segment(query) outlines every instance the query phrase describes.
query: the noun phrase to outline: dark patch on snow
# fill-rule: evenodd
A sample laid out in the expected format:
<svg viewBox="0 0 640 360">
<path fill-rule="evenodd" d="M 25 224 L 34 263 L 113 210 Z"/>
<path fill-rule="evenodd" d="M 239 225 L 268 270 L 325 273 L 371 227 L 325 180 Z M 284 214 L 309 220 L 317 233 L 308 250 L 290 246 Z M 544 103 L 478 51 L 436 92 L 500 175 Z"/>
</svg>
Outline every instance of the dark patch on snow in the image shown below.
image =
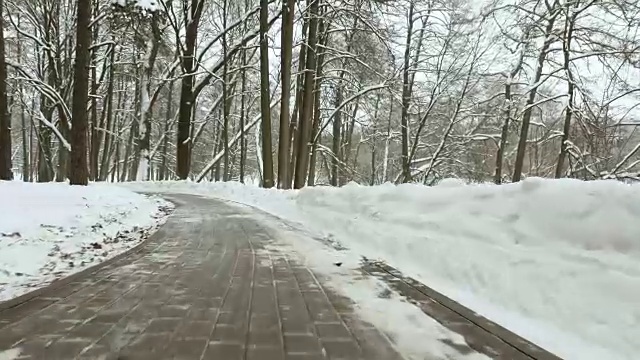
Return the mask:
<svg viewBox="0 0 640 360">
<path fill-rule="evenodd" d="M 21 236 L 22 235 L 18 232 L 13 232 L 11 233 L 0 233 L 0 236 L 3 237 L 16 238 L 20 238 Z"/>
</svg>

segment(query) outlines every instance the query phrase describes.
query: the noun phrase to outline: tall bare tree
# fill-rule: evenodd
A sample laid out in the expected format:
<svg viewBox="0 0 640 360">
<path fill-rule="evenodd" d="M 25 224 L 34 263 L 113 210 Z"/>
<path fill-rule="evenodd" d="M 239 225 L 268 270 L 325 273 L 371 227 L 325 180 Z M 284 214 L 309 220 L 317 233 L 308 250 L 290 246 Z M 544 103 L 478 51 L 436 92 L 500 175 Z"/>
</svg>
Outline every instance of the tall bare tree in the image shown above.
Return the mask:
<svg viewBox="0 0 640 360">
<path fill-rule="evenodd" d="M 88 94 L 91 38 L 92 39 L 90 24 L 91 18 L 91 0 L 78 0 L 77 9 L 76 52 L 74 71 L 73 105 L 72 109 L 71 148 L 69 171 L 69 180 L 71 185 L 88 185 L 87 145 L 87 139 L 88 117 L 87 108 Z"/>
<path fill-rule="evenodd" d="M 544 41 L 538 53 L 534 76 L 532 80 L 532 84 L 522 117 L 520 136 L 518 144 L 513 176 L 512 181 L 517 182 L 521 180 L 526 153 L 530 122 L 533 112 L 537 95 L 545 64 L 549 49 L 555 38 L 552 34 L 555 22 L 560 13 L 559 0 L 554 0 L 554 3 L 547 3 L 548 13 L 548 17 L 546 25 L 544 29 Z"/>
<path fill-rule="evenodd" d="M 295 7 L 295 0 L 285 0 L 282 5 L 282 20 L 281 43 L 281 78 L 282 98 L 280 112 L 278 160 L 278 187 L 285 189 L 290 188 L 289 170 L 290 154 L 290 141 L 291 139 L 289 131 L 290 123 L 290 100 L 291 71 L 293 40 L 293 30 Z"/>
<path fill-rule="evenodd" d="M 5 58 L 4 15 L 4 8 L 3 1 L 0 0 L 0 180 L 13 180 L 11 156 L 11 121 L 8 108 L 7 85 L 7 74 Z"/>
<path fill-rule="evenodd" d="M 306 183 L 310 151 L 310 140 L 313 123 L 312 122 L 313 103 L 314 99 L 313 94 L 316 66 L 317 47 L 318 13 L 319 4 L 320 0 L 308 0 L 308 7 L 309 25 L 307 41 L 306 67 L 304 77 L 304 88 L 302 96 L 302 110 L 299 119 L 297 150 L 294 184 L 294 188 L 298 189 L 304 187 Z"/>
<path fill-rule="evenodd" d="M 260 83 L 261 93 L 260 97 L 261 109 L 262 150 L 263 170 L 263 182 L 262 184 L 264 188 L 270 188 L 274 186 L 272 149 L 271 126 L 270 93 L 269 74 L 268 39 L 267 34 L 269 27 L 268 6 L 269 0 L 260 0 L 260 7 Z"/>
<path fill-rule="evenodd" d="M 198 37 L 198 28 L 204 7 L 205 1 L 201 0 L 193 0 L 189 1 L 184 1 L 184 13 L 188 15 L 185 22 L 185 42 L 182 52 L 181 62 L 183 74 L 181 84 L 181 88 L 177 136 L 176 171 L 178 178 L 183 180 L 188 178 L 191 164 L 191 124 L 195 99 L 194 92 L 194 85 L 195 71 L 197 66 L 195 56 L 196 45 Z"/>
<path fill-rule="evenodd" d="M 411 98 L 410 76 L 411 44 L 411 40 L 413 35 L 414 13 L 415 5 L 414 1 L 410 1 L 408 13 L 408 27 L 405 48 L 403 70 L 402 95 L 402 104 L 401 125 L 402 143 L 401 147 L 402 155 L 402 181 L 407 182 L 411 180 L 411 172 L 409 158 L 409 115 L 408 111 Z"/>
</svg>

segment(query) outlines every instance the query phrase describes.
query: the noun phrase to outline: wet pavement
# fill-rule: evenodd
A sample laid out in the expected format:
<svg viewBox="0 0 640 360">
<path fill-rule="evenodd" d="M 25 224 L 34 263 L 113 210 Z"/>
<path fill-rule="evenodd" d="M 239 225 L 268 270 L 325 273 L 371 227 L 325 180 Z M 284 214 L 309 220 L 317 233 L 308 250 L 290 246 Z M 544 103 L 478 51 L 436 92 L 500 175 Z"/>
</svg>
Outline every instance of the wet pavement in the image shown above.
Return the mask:
<svg viewBox="0 0 640 360">
<path fill-rule="evenodd" d="M 214 359 L 222 360 L 339 359 L 370 359 L 391 360 L 400 359 L 387 337 L 355 316 L 349 301 L 328 290 L 309 269 L 297 263 L 285 254 L 265 250 L 264 246 L 273 241 L 269 233 L 243 210 L 223 202 L 189 195 L 172 195 L 167 197 L 178 206 L 165 225 L 136 251 L 60 286 L 42 291 L 28 301 L 0 310 L 0 350 L 16 349 L 19 359 Z"/>
</svg>

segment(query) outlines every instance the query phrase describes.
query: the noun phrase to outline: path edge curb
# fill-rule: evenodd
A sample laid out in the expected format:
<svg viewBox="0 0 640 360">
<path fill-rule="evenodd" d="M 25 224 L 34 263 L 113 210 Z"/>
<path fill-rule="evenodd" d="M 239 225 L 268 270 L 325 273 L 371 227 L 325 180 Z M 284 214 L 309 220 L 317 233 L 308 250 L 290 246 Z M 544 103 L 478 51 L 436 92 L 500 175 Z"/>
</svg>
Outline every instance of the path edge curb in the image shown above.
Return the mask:
<svg viewBox="0 0 640 360">
<path fill-rule="evenodd" d="M 527 357 L 534 360 L 563 360 L 562 358 L 543 347 L 507 328 L 467 307 L 427 285 L 411 277 L 406 275 L 394 267 L 385 262 L 368 259 L 363 259 L 363 265 L 375 268 L 408 286 L 427 298 L 455 313 L 489 334 L 507 344 Z M 417 301 L 419 303 L 414 303 L 421 311 L 448 328 L 446 324 L 442 323 L 441 319 L 422 307 L 418 299 L 412 299 L 405 295 L 408 299 Z M 377 278 L 393 287 L 392 285 L 369 270 L 363 269 L 368 275 Z"/>
</svg>

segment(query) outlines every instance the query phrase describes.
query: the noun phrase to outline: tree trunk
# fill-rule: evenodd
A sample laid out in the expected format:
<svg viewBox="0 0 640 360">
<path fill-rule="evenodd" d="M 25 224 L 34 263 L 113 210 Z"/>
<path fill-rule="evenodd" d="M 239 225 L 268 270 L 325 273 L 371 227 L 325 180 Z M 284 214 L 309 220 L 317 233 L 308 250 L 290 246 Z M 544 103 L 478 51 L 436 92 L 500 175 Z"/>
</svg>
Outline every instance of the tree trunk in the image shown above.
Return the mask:
<svg viewBox="0 0 640 360">
<path fill-rule="evenodd" d="M 30 167 L 31 169 L 30 162 L 30 153 L 29 142 L 27 136 L 27 125 L 25 112 L 23 107 L 21 104 L 20 109 L 20 114 L 22 131 L 21 133 L 23 157 L 23 161 L 22 176 L 24 182 L 31 182 L 30 176 L 31 172 Z"/>
<path fill-rule="evenodd" d="M 141 96 L 135 96 L 134 105 L 134 113 L 131 118 L 130 132 L 124 159 L 123 181 L 127 180 L 132 181 L 136 180 L 140 158 L 139 145 L 140 128 Z M 141 91 L 142 83 L 144 80 L 139 68 L 136 68 L 134 74 L 135 90 L 134 94 L 139 95 Z M 137 59 L 137 54 L 135 54 L 133 63 L 136 63 Z"/>
<path fill-rule="evenodd" d="M 409 154 L 408 109 L 411 98 L 410 79 L 410 65 L 411 41 L 413 26 L 414 3 L 411 1 L 409 9 L 408 21 L 409 21 L 404 55 L 403 76 L 402 107 L 401 115 L 402 165 L 402 182 L 410 182 L 412 177 L 411 174 Z"/>
<path fill-rule="evenodd" d="M 312 130 L 311 139 L 315 139 L 319 131 L 320 123 L 320 114 L 321 116 L 320 107 L 321 92 L 320 88 L 321 80 L 320 82 L 321 72 L 320 60 L 317 68 L 318 74 L 316 82 L 315 80 L 314 93 L 313 125 Z M 308 186 L 314 186 L 315 184 L 317 151 L 317 145 L 321 142 L 321 138 L 318 138 L 318 140 L 312 142 L 310 154 L 309 171 L 308 180 L 307 182 Z M 319 56 L 322 58 L 322 55 Z"/>
<path fill-rule="evenodd" d="M 289 171 L 287 180 L 289 184 L 288 188 L 291 188 L 295 174 L 295 167 L 297 156 L 299 137 L 299 120 L 302 110 L 302 103 L 304 83 L 304 69 L 306 65 L 307 46 L 302 45 L 299 52 L 298 63 L 298 74 L 296 80 L 296 95 L 289 131 L 291 138 L 291 153 L 289 165 Z M 303 20 L 302 33 L 302 44 L 306 43 L 309 21 L 308 17 L 305 16 Z"/>
<path fill-rule="evenodd" d="M 246 50 L 243 49 L 241 63 L 242 62 L 241 86 L 240 107 L 240 117 L 239 121 L 240 133 L 240 149 L 239 172 L 239 179 L 241 183 L 244 183 L 245 174 L 246 152 L 245 134 L 244 130 L 246 114 L 245 112 L 246 86 Z"/>
<path fill-rule="evenodd" d="M 315 140 L 318 135 L 321 120 L 320 118 L 321 114 L 320 110 L 321 100 L 321 86 L 322 82 L 324 57 L 326 52 L 324 50 L 320 53 L 319 51 L 316 68 L 316 78 L 314 86 L 313 124 L 311 136 L 312 142 L 310 156 L 308 183 L 309 186 L 315 186 L 315 180 L 316 172 L 317 146 L 322 140 L 319 138 Z M 326 45 L 328 38 L 324 24 L 324 20 L 320 19 L 319 24 L 318 31 L 321 35 L 320 43 L 323 47 Z"/>
<path fill-rule="evenodd" d="M 0 180 L 12 180 L 13 176 L 11 158 L 11 121 L 7 105 L 7 87 L 6 85 L 7 77 L 5 57 L 4 16 L 3 12 L 4 6 L 2 0 L 0 0 L 0 28 Z"/>
<path fill-rule="evenodd" d="M 506 145 L 508 134 L 508 130 L 510 121 L 512 100 L 511 91 L 511 84 L 512 78 L 510 77 L 505 84 L 505 108 L 503 118 L 504 116 L 503 125 L 501 131 L 501 135 L 500 142 L 498 146 L 496 157 L 496 165 L 494 179 L 495 184 L 502 184 L 502 173 L 504 153 Z"/>
<path fill-rule="evenodd" d="M 268 44 L 267 32 L 269 27 L 268 20 L 268 0 L 261 0 L 260 5 L 260 70 L 261 90 L 262 138 L 263 181 L 263 188 L 270 188 L 274 186 L 271 132 L 270 95 L 269 75 Z"/>
<path fill-rule="evenodd" d="M 107 92 L 106 97 L 107 99 L 106 108 L 107 106 L 105 131 L 103 133 L 103 139 L 104 146 L 100 164 L 98 180 L 103 181 L 107 180 L 109 165 L 109 160 L 111 153 L 111 135 L 113 120 L 113 100 L 115 65 L 114 61 L 115 59 L 115 47 L 111 49 L 110 57 L 109 78 L 107 86 Z M 119 98 L 121 98 L 122 91 L 119 94 Z M 120 105 L 120 99 L 117 104 Z"/>
<path fill-rule="evenodd" d="M 331 160 L 331 177 L 330 184 L 333 186 L 338 186 L 340 173 L 339 169 L 341 158 L 341 140 L 342 136 L 341 132 L 342 128 L 342 112 L 340 109 L 336 114 L 333 120 L 333 131 L 332 148 L 333 156 Z M 336 90 L 335 103 L 334 107 L 338 108 L 344 100 L 342 87 L 340 82 Z"/>
<path fill-rule="evenodd" d="M 131 166 L 129 160 L 131 157 L 135 139 L 138 133 L 138 124 L 134 116 L 132 116 L 129 132 L 129 136 L 127 141 L 125 145 L 124 154 L 122 161 L 122 166 L 119 178 L 121 183 L 127 181 L 127 175 L 130 181 L 132 173 L 130 170 Z"/>
<path fill-rule="evenodd" d="M 204 4 L 197 0 L 191 0 L 191 7 L 185 11 L 190 11 L 190 21 L 185 24 L 186 29 L 185 40 L 185 48 L 182 58 L 182 65 L 183 75 L 181 83 L 181 89 L 177 135 L 176 174 L 180 180 L 184 180 L 188 178 L 190 170 L 191 154 L 191 143 L 190 138 L 192 114 L 194 98 L 194 74 L 196 65 L 195 60 L 195 50 L 198 34 L 198 25 Z"/>
<path fill-rule="evenodd" d="M 566 3 L 565 31 L 563 45 L 563 58 L 564 62 L 563 66 L 567 77 L 567 85 L 568 101 L 565 113 L 563 128 L 563 133 L 561 139 L 560 151 L 555 172 L 555 178 L 561 178 L 564 170 L 564 164 L 566 157 L 572 118 L 574 101 L 574 87 L 575 87 L 573 75 L 570 66 L 570 62 L 571 42 L 572 40 L 576 14 L 570 16 L 569 3 Z M 574 5 L 579 7 L 579 2 Z"/>
<path fill-rule="evenodd" d="M 151 16 L 151 37 L 147 42 L 147 47 L 145 51 L 145 61 L 143 64 L 142 79 L 140 87 L 140 121 L 142 128 L 142 134 L 138 141 L 138 150 L 135 155 L 140 158 L 141 163 L 136 162 L 139 167 L 136 172 L 136 181 L 142 181 L 149 180 L 150 173 L 149 170 L 151 162 L 150 146 L 152 109 L 153 104 L 150 98 L 150 90 L 151 80 L 162 34 L 159 25 L 160 18 L 158 12 L 154 12 Z"/>
<path fill-rule="evenodd" d="M 230 109 L 229 96 L 228 92 L 229 88 L 228 63 L 227 55 L 228 51 L 227 46 L 227 32 L 223 30 L 222 39 L 222 43 L 223 59 L 226 59 L 223 64 L 222 87 L 223 122 L 223 126 L 221 140 L 223 143 L 224 152 L 223 159 L 223 181 L 229 181 L 229 148 L 228 144 L 229 134 L 229 115 Z M 227 12 L 228 2 L 227 0 L 223 0 L 222 10 L 223 14 L 223 29 L 227 29 Z"/>
<path fill-rule="evenodd" d="M 360 99 L 356 99 L 350 121 L 347 125 L 343 137 L 342 145 L 341 158 L 343 162 L 345 167 L 347 167 L 349 163 L 351 156 L 352 145 L 353 131 L 355 127 L 355 123 L 356 115 L 358 111 L 359 107 Z M 341 176 L 339 176 L 339 181 L 340 185 L 346 184 L 346 173 L 342 172 Z"/>
<path fill-rule="evenodd" d="M 160 169 L 159 176 L 159 180 L 168 180 L 167 155 L 168 157 L 169 126 L 170 120 L 173 116 L 172 112 L 173 96 L 173 80 L 168 86 L 168 96 L 166 106 L 166 110 L 164 122 L 164 126 L 162 150 L 162 163 Z"/>
<path fill-rule="evenodd" d="M 115 152 L 113 164 L 113 170 L 111 174 L 111 181 L 112 183 L 116 181 L 123 181 L 121 180 L 120 179 L 120 153 L 121 149 L 120 138 L 118 137 L 115 142 Z M 120 129 L 120 124 L 118 121 L 118 134 Z"/>
<path fill-rule="evenodd" d="M 62 142 L 58 142 L 58 162 L 56 176 L 56 182 L 64 182 L 68 178 L 68 174 L 70 163 L 70 154 L 68 149 L 64 146 Z M 66 115 L 62 110 L 60 106 L 58 106 L 59 131 L 62 136 L 67 139 L 71 136 L 71 132 L 69 128 L 69 120 Z M 88 142 L 88 137 L 86 134 L 85 138 Z M 88 122 L 88 114 L 87 116 L 87 124 Z M 88 147 L 87 143 L 84 145 Z M 87 76 L 87 82 L 88 80 L 88 74 Z M 88 168 L 87 170 L 87 176 L 88 174 Z M 86 105 L 85 110 L 86 112 Z M 88 129 L 88 123 L 87 126 Z"/>
<path fill-rule="evenodd" d="M 52 130 L 41 121 L 38 121 L 37 133 L 38 153 L 38 162 L 37 167 L 38 171 L 37 178 L 37 182 L 49 182 L 53 180 L 53 175 L 54 175 L 52 162 L 51 141 Z M 44 118 L 50 123 L 52 118 L 52 110 L 48 105 L 48 100 L 46 96 L 40 93 L 40 112 Z"/>
<path fill-rule="evenodd" d="M 374 110 L 373 123 L 373 132 L 371 138 L 371 160 L 370 183 L 371 187 L 375 184 L 376 174 L 376 149 L 377 151 L 376 142 L 376 136 L 375 136 L 377 129 L 378 120 L 378 116 L 380 104 L 381 95 L 382 94 L 378 93 L 376 99 Z"/>
<path fill-rule="evenodd" d="M 533 86 L 529 94 L 523 115 L 520 135 L 514 167 L 513 182 L 517 182 L 521 180 L 528 136 L 528 131 L 538 88 L 539 88 L 545 61 L 547 54 L 549 48 L 554 39 L 551 35 L 556 18 L 559 13 L 555 8 L 551 11 L 556 13 L 551 15 L 545 30 L 545 40 L 539 53 L 537 59 L 536 71 L 532 82 Z"/>
<path fill-rule="evenodd" d="M 87 122 L 88 79 L 90 60 L 89 48 L 91 44 L 91 37 L 92 30 L 89 25 L 91 20 L 91 0 L 78 0 L 77 13 L 76 50 L 76 56 L 74 70 L 74 80 L 72 113 L 71 144 L 70 165 L 68 174 L 71 185 L 88 185 L 87 153 Z"/>
<path fill-rule="evenodd" d="M 298 153 L 296 161 L 294 185 L 296 189 L 302 188 L 306 183 L 310 149 L 309 142 L 312 128 L 313 92 L 316 67 L 317 43 L 318 17 L 319 0 L 308 0 L 309 10 L 309 29 L 307 41 L 308 52 L 306 55 L 306 71 L 304 77 L 304 88 L 302 102 L 302 112 L 299 121 L 299 132 Z"/>
<path fill-rule="evenodd" d="M 98 128 L 105 126 L 102 124 L 98 125 L 97 97 L 96 97 L 98 89 L 97 68 L 97 49 L 92 49 L 90 52 L 91 89 L 90 91 L 91 95 L 90 99 L 91 103 L 91 112 L 90 127 L 89 131 L 90 135 L 89 148 L 89 179 L 93 181 L 97 180 L 98 174 L 98 162 L 100 145 Z M 94 28 L 92 32 L 92 43 L 97 43 L 99 22 L 93 25 Z M 98 12 L 96 1 L 92 0 L 94 11 Z M 95 13 L 94 17 L 98 15 Z"/>
<path fill-rule="evenodd" d="M 290 160 L 290 145 L 291 137 L 289 132 L 290 128 L 290 97 L 291 71 L 293 40 L 293 24 L 295 9 L 295 0 L 287 0 L 283 2 L 281 41 L 281 82 L 282 94 L 280 114 L 278 165 L 278 188 L 287 189 L 291 188 L 288 179 Z"/>
<path fill-rule="evenodd" d="M 29 119 L 29 140 L 28 146 L 29 152 L 30 174 L 30 181 L 33 182 L 37 177 L 37 166 L 34 165 L 37 163 L 37 147 L 34 151 L 34 143 L 38 144 L 37 140 L 34 142 L 34 136 L 37 131 L 34 120 L 33 114 L 35 114 L 38 107 L 35 95 L 32 99 L 31 108 L 31 113 Z M 34 157 L 34 153 L 36 154 Z"/>
<path fill-rule="evenodd" d="M 390 106 L 389 113 L 387 121 L 387 133 L 385 139 L 385 143 L 383 163 L 383 168 L 382 181 L 387 183 L 388 177 L 388 171 L 389 157 L 390 145 L 392 134 L 391 129 L 393 110 L 393 106 L 394 102 L 393 99 L 390 102 Z"/>
<path fill-rule="evenodd" d="M 509 125 L 511 121 L 512 101 L 511 87 L 514 80 L 520 71 L 524 60 L 526 45 L 523 43 L 518 62 L 512 71 L 508 75 L 508 77 L 505 82 L 505 95 L 503 117 L 503 125 L 501 131 L 501 136 L 496 155 L 496 163 L 494 177 L 494 184 L 502 184 L 503 169 L 504 155 L 506 148 L 508 135 Z"/>
<path fill-rule="evenodd" d="M 25 102 L 23 101 L 20 105 L 21 134 L 22 146 L 22 180 L 25 182 L 31 182 L 31 150 L 27 134 L 27 124 L 25 110 Z M 18 62 L 22 62 L 22 40 L 20 34 L 16 34 L 16 40 L 17 56 Z M 22 84 L 17 84 L 18 92 L 20 96 L 24 96 L 24 90 Z M 3 62 L 1 54 L 0 57 L 0 66 L 7 66 Z M 17 24 L 20 28 L 20 17 L 18 14 L 17 19 Z M 0 27 L 2 27 L 2 20 L 0 20 Z M 0 9 L 2 9 L 1 5 L 2 0 L 0 0 Z M 3 36 L 0 29 L 0 38 Z M 0 39 L 1 43 L 4 39 Z M 0 52 L 2 52 L 1 48 Z"/>
</svg>

